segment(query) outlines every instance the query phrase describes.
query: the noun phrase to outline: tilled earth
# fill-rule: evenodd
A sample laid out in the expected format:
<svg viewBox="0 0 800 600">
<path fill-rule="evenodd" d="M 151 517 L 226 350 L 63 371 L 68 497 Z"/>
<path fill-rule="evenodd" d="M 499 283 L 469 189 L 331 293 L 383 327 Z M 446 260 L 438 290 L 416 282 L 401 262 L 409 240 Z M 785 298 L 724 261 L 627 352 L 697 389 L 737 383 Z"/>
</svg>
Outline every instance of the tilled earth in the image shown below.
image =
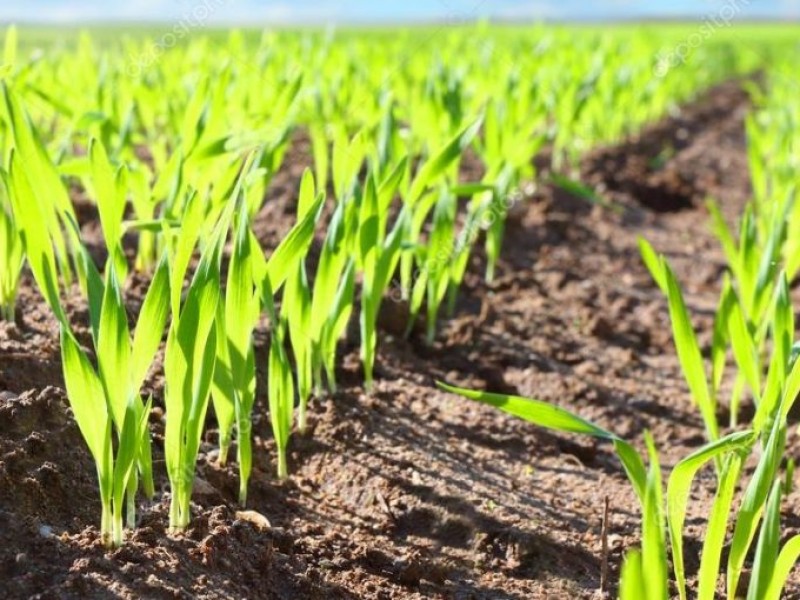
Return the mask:
<svg viewBox="0 0 800 600">
<path fill-rule="evenodd" d="M 122 549 L 107 554 L 98 543 L 99 508 L 94 467 L 68 412 L 61 376 L 56 325 L 27 277 L 22 288 L 17 324 L 0 324 L 0 467 L 0 595 L 4 598 L 574 598 L 600 597 L 603 565 L 601 531 L 606 497 L 610 508 L 608 565 L 611 593 L 624 552 L 638 542 L 638 506 L 611 448 L 599 442 L 553 435 L 474 403 L 435 390 L 434 380 L 539 398 L 573 410 L 641 446 L 643 431 L 652 431 L 666 469 L 703 443 L 703 427 L 688 396 L 674 352 L 665 301 L 638 258 L 637 238 L 642 235 L 668 256 L 684 288 L 703 343 L 707 345 L 724 262 L 709 228 L 704 199 L 715 197 L 732 223 L 750 196 L 743 119 L 750 106 L 739 82 L 727 82 L 636 137 L 590 154 L 580 165 L 581 179 L 597 189 L 608 204 L 599 207 L 546 183 L 511 209 L 503 259 L 495 282 L 483 283 L 484 258 L 477 251 L 453 318 L 443 321 L 435 344 L 428 346 L 419 332 L 404 340 L 403 307 L 386 300 L 375 391 L 369 396 L 361 389 L 356 338 L 343 342 L 339 394 L 312 402 L 310 433 L 292 438 L 289 481 L 275 481 L 275 456 L 263 394 L 255 408 L 256 461 L 247 513 L 238 512 L 236 468 L 215 465 L 213 421 L 200 459 L 193 526 L 185 536 L 167 535 L 167 484 L 160 447 L 163 412 L 157 405 L 152 418 L 160 490 L 154 502 L 140 506 L 140 525 Z M 307 142 L 298 139 L 255 226 L 265 247 L 273 247 L 292 223 L 294 189 L 310 159 Z M 693 498 L 687 539 L 689 569 L 695 566 L 710 494 L 701 483 Z M 72 320 L 85 325 L 87 310 L 77 293 L 68 304 Z M 158 364 L 147 384 L 159 404 L 163 385 Z M 129 292 L 132 315 L 138 311 L 143 281 L 134 281 Z M 260 382 L 264 377 L 266 330 L 259 330 Z M 82 225 L 89 242 L 98 231 L 90 213 Z M 789 594 L 800 596 L 797 580 Z"/>
</svg>

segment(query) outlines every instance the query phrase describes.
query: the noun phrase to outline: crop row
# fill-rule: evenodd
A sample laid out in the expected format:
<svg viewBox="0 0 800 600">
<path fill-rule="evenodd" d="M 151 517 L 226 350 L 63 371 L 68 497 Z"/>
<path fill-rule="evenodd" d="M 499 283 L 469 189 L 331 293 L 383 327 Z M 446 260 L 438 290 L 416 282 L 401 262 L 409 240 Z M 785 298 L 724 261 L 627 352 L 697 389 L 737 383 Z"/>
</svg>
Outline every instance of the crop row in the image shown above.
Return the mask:
<svg viewBox="0 0 800 600">
<path fill-rule="evenodd" d="M 442 388 L 500 408 L 508 413 L 550 429 L 593 436 L 611 441 L 642 506 L 641 550 L 630 551 L 623 566 L 620 593 L 621 599 L 668 599 L 675 588 L 680 597 L 710 600 L 717 597 L 720 569 L 727 559 L 724 597 L 754 600 L 779 600 L 792 569 L 800 557 L 800 536 L 787 537 L 781 529 L 781 500 L 793 489 L 795 465 L 786 448 L 792 432 L 786 421 L 800 394 L 800 343 L 795 341 L 797 327 L 789 289 L 800 271 L 800 205 L 797 201 L 799 107 L 796 82 L 789 74 L 797 59 L 796 53 L 773 67 L 767 78 L 765 91 L 752 87 L 755 110 L 747 119 L 748 155 L 754 194 L 738 223 L 738 233 L 729 228 L 716 201 L 707 202 L 711 225 L 727 261 L 708 354 L 702 353 L 682 289 L 665 256 L 660 256 L 646 240 L 640 240 L 642 259 L 667 300 L 677 355 L 692 399 L 705 425 L 707 444 L 679 461 L 669 474 L 664 489 L 657 450 L 649 434 L 645 434 L 646 454 L 642 455 L 630 443 L 566 410 L 533 400 L 454 388 L 441 383 Z M 702 547 L 693 562 L 700 566 L 688 588 L 683 532 L 691 489 L 695 478 L 707 464 L 714 468 L 714 500 L 708 512 Z M 739 421 L 743 397 L 753 404 L 753 416 L 744 423 Z M 726 424 L 718 419 L 723 406 L 731 416 Z"/>
</svg>

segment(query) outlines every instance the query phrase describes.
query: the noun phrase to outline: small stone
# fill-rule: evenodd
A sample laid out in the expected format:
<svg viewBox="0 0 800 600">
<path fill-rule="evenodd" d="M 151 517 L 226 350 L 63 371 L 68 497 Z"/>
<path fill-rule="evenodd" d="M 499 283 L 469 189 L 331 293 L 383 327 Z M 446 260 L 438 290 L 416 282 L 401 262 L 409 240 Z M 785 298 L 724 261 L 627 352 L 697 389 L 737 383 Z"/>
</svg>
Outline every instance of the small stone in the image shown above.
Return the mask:
<svg viewBox="0 0 800 600">
<path fill-rule="evenodd" d="M 54 536 L 53 528 L 47 525 L 41 525 L 38 530 L 40 536 L 46 538 L 50 538 Z"/>
<path fill-rule="evenodd" d="M 239 520 L 251 523 L 261 530 L 268 530 L 272 528 L 271 524 L 265 516 L 255 511 L 249 510 L 245 511 L 237 511 L 235 514 L 236 519 Z"/>
</svg>

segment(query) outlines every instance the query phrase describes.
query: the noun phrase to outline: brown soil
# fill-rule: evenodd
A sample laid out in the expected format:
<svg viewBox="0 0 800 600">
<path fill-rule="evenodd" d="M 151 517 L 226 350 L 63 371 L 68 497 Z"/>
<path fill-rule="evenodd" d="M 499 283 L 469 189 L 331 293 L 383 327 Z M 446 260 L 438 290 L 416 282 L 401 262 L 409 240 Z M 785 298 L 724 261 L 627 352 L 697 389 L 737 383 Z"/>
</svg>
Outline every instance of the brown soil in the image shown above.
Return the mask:
<svg viewBox="0 0 800 600">
<path fill-rule="evenodd" d="M 512 210 L 503 259 L 495 283 L 483 284 L 483 258 L 476 254 L 454 318 L 444 322 L 432 347 L 415 334 L 409 341 L 397 336 L 391 304 L 386 312 L 374 395 L 366 395 L 360 385 L 357 347 L 345 343 L 338 395 L 312 403 L 310 434 L 292 438 L 289 482 L 276 483 L 273 445 L 263 396 L 255 409 L 256 461 L 248 505 L 270 523 L 236 513 L 236 467 L 221 469 L 214 464 L 213 432 L 202 449 L 193 526 L 185 536 L 167 535 L 166 479 L 160 449 L 160 410 L 154 416 L 159 493 L 154 503 L 140 506 L 141 524 L 122 549 L 108 554 L 99 546 L 96 526 L 99 514 L 94 468 L 65 406 L 54 323 L 27 279 L 23 285 L 17 324 L 0 328 L 0 414 L 0 595 L 5 598 L 137 597 L 158 598 L 591 598 L 599 594 L 601 567 L 601 524 L 605 497 L 610 498 L 610 581 L 616 581 L 622 554 L 638 541 L 637 503 L 610 448 L 592 441 L 549 434 L 479 405 L 434 390 L 434 380 L 536 397 L 565 406 L 639 444 L 644 429 L 652 430 L 667 468 L 703 442 L 702 425 L 690 402 L 674 354 L 665 303 L 639 260 L 636 240 L 641 234 L 668 256 L 685 288 L 703 340 L 707 340 L 723 262 L 708 226 L 702 199 L 714 195 L 733 221 L 749 196 L 743 122 L 748 100 L 735 81 L 720 86 L 638 137 L 586 157 L 581 178 L 599 188 L 620 210 L 606 210 L 547 186 Z M 299 139 L 272 187 L 272 196 L 256 222 L 259 238 L 272 247 L 291 224 L 293 192 L 303 167 L 310 163 L 307 144 Z M 707 494 L 700 489 L 688 523 L 694 549 L 702 531 Z M 77 298 L 69 307 L 75 322 L 86 322 L 86 309 Z M 160 398 L 160 376 L 147 383 Z"/>
</svg>

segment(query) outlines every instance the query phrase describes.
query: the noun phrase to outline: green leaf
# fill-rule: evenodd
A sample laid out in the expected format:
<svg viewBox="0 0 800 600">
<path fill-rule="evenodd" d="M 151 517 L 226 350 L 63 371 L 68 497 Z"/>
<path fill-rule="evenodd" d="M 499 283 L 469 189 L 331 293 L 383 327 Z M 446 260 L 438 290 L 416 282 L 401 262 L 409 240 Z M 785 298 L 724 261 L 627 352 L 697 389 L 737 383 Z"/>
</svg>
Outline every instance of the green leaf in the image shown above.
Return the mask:
<svg viewBox="0 0 800 600">
<path fill-rule="evenodd" d="M 788 540 L 781 550 L 775 563 L 773 574 L 766 592 L 763 597 L 764 600 L 780 600 L 781 594 L 792 571 L 800 558 L 800 535 L 796 535 Z"/>
<path fill-rule="evenodd" d="M 315 182 L 313 173 L 310 169 L 306 169 L 303 174 L 301 181 L 300 189 L 298 197 L 297 212 L 298 220 L 302 220 L 314 206 L 316 199 L 317 201 Z"/>
<path fill-rule="evenodd" d="M 787 418 L 789 413 L 800 395 L 800 360 L 795 359 L 791 366 L 791 369 L 786 379 L 782 395 L 781 408 L 779 417 L 784 420 Z"/>
<path fill-rule="evenodd" d="M 551 183 L 571 195 L 588 203 L 618 212 L 622 209 L 614 205 L 600 195 L 592 188 L 580 181 L 556 173 L 550 176 Z"/>
<path fill-rule="evenodd" d="M 230 353 L 225 325 L 225 307 L 221 302 L 218 306 L 215 322 L 216 332 L 216 359 L 212 384 L 211 397 L 218 425 L 220 450 L 219 461 L 222 466 L 226 464 L 236 416 L 236 402 L 233 379 L 231 374 L 230 359 Z"/>
<path fill-rule="evenodd" d="M 669 307 L 674 339 L 681 366 L 693 400 L 700 410 L 704 421 L 709 441 L 714 441 L 719 438 L 716 416 L 716 404 L 710 393 L 702 356 L 680 288 L 673 272 L 666 262 L 662 262 L 664 277 L 668 293 Z"/>
<path fill-rule="evenodd" d="M 46 228 L 40 225 L 46 221 L 30 187 L 28 179 L 20 165 L 16 153 L 12 151 L 9 161 L 9 176 L 12 202 L 15 219 L 19 227 L 19 234 L 23 242 L 29 266 L 44 298 L 59 321 L 66 324 L 66 316 L 61 306 L 58 285 L 58 272 L 56 266 L 56 260 L 51 239 Z"/>
<path fill-rule="evenodd" d="M 121 251 L 122 223 L 124 216 L 127 190 L 125 182 L 126 170 L 124 166 L 115 171 L 109 160 L 108 156 L 102 142 L 92 139 L 88 150 L 92 176 L 92 183 L 95 191 L 97 204 L 105 240 L 110 256 Z M 120 275 L 124 277 L 124 271 L 120 271 Z M 117 270 L 121 265 L 116 264 Z"/>
<path fill-rule="evenodd" d="M 113 266 L 107 273 L 104 295 L 101 310 L 97 342 L 97 355 L 99 371 L 114 422 L 118 430 L 122 429 L 129 400 L 131 369 L 131 345 L 126 312 L 121 290 Z"/>
<path fill-rule="evenodd" d="M 147 422 L 137 398 L 134 403 L 133 398 L 125 408 L 123 420 L 119 429 L 120 433 L 116 456 L 114 461 L 113 486 L 114 510 L 121 515 L 124 495 L 127 488 L 138 457 L 143 436 L 143 430 Z"/>
<path fill-rule="evenodd" d="M 463 396 L 469 399 L 493 406 L 507 413 L 544 428 L 560 432 L 586 435 L 612 442 L 631 482 L 639 498 L 644 502 L 647 479 L 647 474 L 641 457 L 629 444 L 615 435 L 572 413 L 561 408 L 544 402 L 516 396 L 490 393 L 454 387 L 438 381 L 436 386 L 445 391 Z"/>
<path fill-rule="evenodd" d="M 158 265 L 152 278 L 140 311 L 133 341 L 131 365 L 132 373 L 132 385 L 134 390 L 138 390 L 142 385 L 161 342 L 169 314 L 170 302 L 170 277 L 168 256 L 164 255 Z"/>
<path fill-rule="evenodd" d="M 3 81 L 0 85 L 2 89 L 6 109 L 10 122 L 14 146 L 14 155 L 9 160 L 9 170 L 14 187 L 21 186 L 25 189 L 14 193 L 20 196 L 19 201 L 25 203 L 26 210 L 18 211 L 19 205 L 15 205 L 15 217 L 25 219 L 25 223 L 20 226 L 22 232 L 32 237 L 31 229 L 46 229 L 46 235 L 43 230 L 39 236 L 49 239 L 58 265 L 67 284 L 71 282 L 72 273 L 67 248 L 67 241 L 61 228 L 71 219 L 75 221 L 75 213 L 67 192 L 59 175 L 27 114 L 16 96 Z M 71 229 L 67 229 L 69 243 L 74 250 L 80 246 L 80 242 Z M 15 169 L 13 164 L 16 159 L 24 165 L 24 169 Z M 26 218 L 35 214 L 35 219 L 31 221 Z"/>
<path fill-rule="evenodd" d="M 651 435 L 647 431 L 645 436 L 650 462 L 650 466 L 647 479 L 643 509 L 642 534 L 642 572 L 646 575 L 644 583 L 645 598 L 656 600 L 668 600 L 668 592 L 666 545 L 665 543 L 661 472 L 657 453 Z"/>
<path fill-rule="evenodd" d="M 780 517 L 781 483 L 777 480 L 773 485 L 767 505 L 766 513 L 759 538 L 753 563 L 753 569 L 747 595 L 747 600 L 761 600 L 766 597 L 767 590 L 772 581 L 779 550 L 780 538 Z"/>
<path fill-rule="evenodd" d="M 757 403 L 760 399 L 761 389 L 761 378 L 758 348 L 749 328 L 742 309 L 741 304 L 738 300 L 732 304 L 729 319 L 729 330 L 732 348 L 738 366 L 753 394 Z"/>
<path fill-rule="evenodd" d="M 279 455 L 278 477 L 282 479 L 288 475 L 286 467 L 286 451 L 289 440 L 294 402 L 294 385 L 290 366 L 283 345 L 283 336 L 279 330 L 274 329 L 269 354 L 268 391 L 270 414 L 272 429 Z"/>
<path fill-rule="evenodd" d="M 727 569 L 727 585 L 728 597 L 734 597 L 747 554 L 749 550 L 780 463 L 785 446 L 786 424 L 779 418 L 774 422 L 759 462 L 742 498 L 731 543 Z"/>
<path fill-rule="evenodd" d="M 729 327 L 731 311 L 737 300 L 728 276 L 726 275 L 714 320 L 711 354 L 712 370 L 712 388 L 715 399 L 721 385 L 726 363 L 727 347 L 730 340 Z"/>
<path fill-rule="evenodd" d="M 102 384 L 90 362 L 67 326 L 61 324 L 61 347 L 63 372 L 68 397 L 75 419 L 95 461 L 99 467 L 103 462 L 106 442 L 110 442 L 110 421 Z"/>
<path fill-rule="evenodd" d="M 644 263 L 654 280 L 665 296 L 668 295 L 668 288 L 663 266 L 662 261 L 649 242 L 643 238 L 639 237 L 638 242 L 641 255 Z"/>
<path fill-rule="evenodd" d="M 700 559 L 698 600 L 713 599 L 717 589 L 721 562 L 728 529 L 728 521 L 742 466 L 743 458 L 738 454 L 733 454 L 724 461 L 722 468 L 715 500 L 711 510 Z"/>
<path fill-rule="evenodd" d="M 309 209 L 307 213 L 290 231 L 284 238 L 267 261 L 260 252 L 254 252 L 254 270 L 256 281 L 262 281 L 266 276 L 269 280 L 273 293 L 277 293 L 288 277 L 293 273 L 298 261 L 304 257 L 311 243 L 324 199 L 320 196 Z"/>
<path fill-rule="evenodd" d="M 646 597 L 646 587 L 645 583 L 646 577 L 643 572 L 642 557 L 641 552 L 637 550 L 632 550 L 626 553 L 621 572 L 620 592 L 619 596 L 620 600 L 640 600 Z"/>
<path fill-rule="evenodd" d="M 712 230 L 720 242 L 728 264 L 732 270 L 737 279 L 741 279 L 740 257 L 733 237 L 716 202 L 709 199 L 706 204 L 712 220 Z"/>
<path fill-rule="evenodd" d="M 464 128 L 422 166 L 415 177 L 406 200 L 411 206 L 415 205 L 424 194 L 428 186 L 459 158 L 470 144 L 480 130 L 484 117 L 480 117 Z"/>
<path fill-rule="evenodd" d="M 672 548 L 673 566 L 678 589 L 681 598 L 686 599 L 686 581 L 683 554 L 683 527 L 691 485 L 697 472 L 710 461 L 733 452 L 739 452 L 753 444 L 754 436 L 751 430 L 746 432 L 735 433 L 708 444 L 680 461 L 674 468 L 669 477 L 667 488 L 667 518 Z M 712 573 L 714 590 L 716 585 L 717 570 Z M 708 583 L 701 580 L 701 589 Z M 700 594 L 699 598 L 706 597 Z"/>
</svg>

